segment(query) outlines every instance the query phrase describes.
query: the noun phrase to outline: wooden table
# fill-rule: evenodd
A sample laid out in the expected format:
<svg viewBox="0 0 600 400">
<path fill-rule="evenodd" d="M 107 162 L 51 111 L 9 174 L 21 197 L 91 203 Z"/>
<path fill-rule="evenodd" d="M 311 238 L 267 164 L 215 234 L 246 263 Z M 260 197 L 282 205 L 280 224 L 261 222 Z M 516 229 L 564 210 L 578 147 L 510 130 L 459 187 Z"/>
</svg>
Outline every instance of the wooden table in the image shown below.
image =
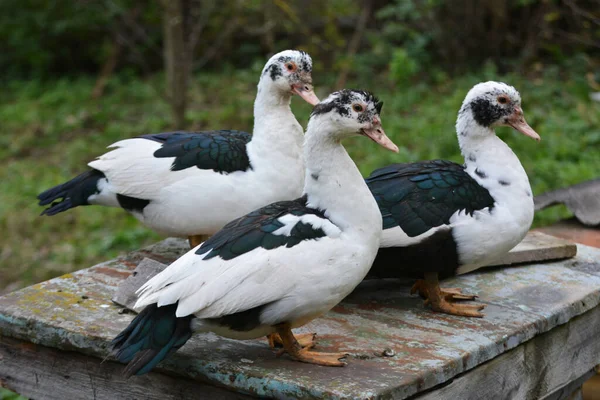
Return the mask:
<svg viewBox="0 0 600 400">
<path fill-rule="evenodd" d="M 285 356 L 277 359 L 264 340 L 234 341 L 208 334 L 196 336 L 151 374 L 126 380 L 121 377 L 123 366 L 111 361 L 100 362 L 108 353 L 108 343 L 134 317 L 110 301 L 118 286 L 145 257 L 167 264 L 183 252 L 187 243 L 181 240 L 170 239 L 118 259 L 26 288 L 0 298 L 0 384 L 35 399 L 195 399 L 199 398 L 224 399 L 257 396 L 284 398 L 341 398 L 496 399 L 565 399 L 578 389 L 600 360 L 600 249 L 578 245 L 578 256 L 567 260 L 531 265 L 489 269 L 444 282 L 444 286 L 459 286 L 480 296 L 479 300 L 487 305 L 484 319 L 470 319 L 434 313 L 423 307 L 421 299 L 408 294 L 410 282 L 387 280 L 363 282 L 346 300 L 326 315 L 312 322 L 299 331 L 318 332 L 318 350 L 350 352 L 346 368 L 328 368 L 294 362 Z"/>
</svg>

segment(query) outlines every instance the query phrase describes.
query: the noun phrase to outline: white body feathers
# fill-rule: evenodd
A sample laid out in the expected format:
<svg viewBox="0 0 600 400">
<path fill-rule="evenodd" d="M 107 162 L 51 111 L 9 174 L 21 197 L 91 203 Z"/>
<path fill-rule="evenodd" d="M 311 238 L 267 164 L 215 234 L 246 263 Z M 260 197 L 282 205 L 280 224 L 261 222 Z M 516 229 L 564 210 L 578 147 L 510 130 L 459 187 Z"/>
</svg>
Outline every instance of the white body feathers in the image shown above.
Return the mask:
<svg viewBox="0 0 600 400">
<path fill-rule="evenodd" d="M 303 130 L 290 109 L 290 93 L 283 94 L 273 86 L 269 75 L 263 75 L 258 86 L 258 92 L 254 107 L 255 122 L 252 139 L 246 147 L 252 169 L 223 174 L 209 170 L 203 170 L 193 167 L 178 171 L 171 171 L 174 157 L 157 158 L 152 155 L 162 146 L 158 142 L 141 138 L 122 140 L 110 146 L 113 150 L 90 162 L 89 166 L 104 173 L 107 177 L 99 182 L 100 193 L 89 198 L 89 203 L 110 206 L 119 206 L 116 197 L 117 193 L 150 201 L 142 213 L 132 212 L 139 220 L 154 230 L 166 235 L 176 236 L 211 235 L 232 220 L 268 203 L 296 198 L 301 195 L 304 181 L 304 165 L 302 155 Z"/>
<path fill-rule="evenodd" d="M 465 160 L 466 172 L 482 186 L 487 189 L 495 202 L 493 209 L 485 208 L 470 215 L 462 211 L 457 212 L 451 217 L 448 225 L 441 225 L 415 237 L 409 237 L 399 226 L 384 230 L 382 234 L 381 247 L 403 247 L 418 243 L 440 230 L 452 229 L 453 238 L 456 243 L 460 266 L 456 273 L 463 274 L 489 264 L 505 254 L 520 242 L 524 238 L 532 223 L 534 214 L 534 206 L 531 188 L 527 175 L 518 158 L 506 143 L 496 136 L 493 128 L 482 126 L 475 121 L 472 111 L 467 105 L 473 100 L 498 87 L 520 102 L 520 96 L 515 89 L 507 85 L 493 82 L 476 85 L 469 93 L 464 101 L 456 123 L 456 129 L 461 152 Z"/>
<path fill-rule="evenodd" d="M 316 122 L 309 122 L 305 147 L 305 155 L 307 164 L 305 193 L 309 196 L 307 206 L 323 210 L 328 220 L 312 215 L 297 216 L 286 214 L 279 219 L 285 225 L 274 234 L 289 235 L 289 226 L 299 219 L 323 230 L 326 236 L 313 240 L 305 240 L 292 247 L 283 246 L 268 250 L 259 247 L 229 260 L 224 260 L 217 256 L 207 260 L 203 259 L 206 254 L 197 255 L 194 248 L 140 288 L 136 309 L 156 302 L 160 306 L 178 302 L 177 317 L 195 314 L 194 329 L 202 331 L 211 330 L 228 337 L 242 339 L 259 337 L 274 331 L 273 325 L 286 322 L 293 327 L 300 326 L 330 309 L 348 295 L 367 273 L 377 253 L 381 229 L 382 219 L 376 203 L 358 170 L 341 144 L 312 131 L 329 128 Z M 209 319 L 241 312 L 261 305 L 260 326 L 245 332 L 235 331 L 217 324 Z M 316 174 L 318 179 L 311 178 Z"/>
<path fill-rule="evenodd" d="M 466 170 L 479 184 L 487 189 L 495 201 L 494 206 L 491 211 L 487 208 L 476 212 L 472 216 L 459 213 L 452 216 L 450 223 L 453 229 L 453 235 L 458 247 L 458 253 L 461 266 L 457 271 L 460 275 L 491 263 L 508 252 L 524 238 L 532 223 L 534 214 L 534 207 L 532 193 L 528 177 L 516 155 L 512 151 L 501 139 L 494 135 L 477 142 L 460 143 L 464 155 L 466 151 L 475 154 L 475 162 L 469 161 L 466 156 Z M 486 174 L 484 178 L 475 173 L 475 169 Z"/>
</svg>

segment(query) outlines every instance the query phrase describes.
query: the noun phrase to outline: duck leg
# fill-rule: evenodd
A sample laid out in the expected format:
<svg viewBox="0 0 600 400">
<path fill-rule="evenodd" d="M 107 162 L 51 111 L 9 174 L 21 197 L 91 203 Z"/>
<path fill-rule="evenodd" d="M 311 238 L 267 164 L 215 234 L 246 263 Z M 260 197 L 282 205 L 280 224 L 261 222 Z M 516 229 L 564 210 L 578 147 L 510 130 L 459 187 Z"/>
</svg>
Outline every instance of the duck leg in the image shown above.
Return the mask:
<svg viewBox="0 0 600 400">
<path fill-rule="evenodd" d="M 411 290 L 411 293 L 418 291 L 421 296 L 426 299 L 424 304 L 430 304 L 433 311 L 454 315 L 470 317 L 482 317 L 484 316 L 480 311 L 486 306 L 479 304 L 459 304 L 456 300 L 474 300 L 477 296 L 462 293 L 460 289 L 456 288 L 452 288 L 443 290 L 439 287 L 438 273 L 425 273 L 425 279 L 415 284 Z"/>
<path fill-rule="evenodd" d="M 316 333 L 306 333 L 302 334 L 295 334 L 294 336 L 297 341 L 302 348 L 310 347 L 309 348 L 314 347 L 315 343 Z M 267 336 L 268 343 L 270 348 L 274 349 L 278 347 L 283 347 L 283 341 L 281 337 L 278 333 L 274 333 Z"/>
<path fill-rule="evenodd" d="M 327 353 L 310 351 L 310 347 L 302 347 L 295 338 L 288 323 L 277 325 L 276 329 L 283 343 L 283 351 L 288 353 L 295 360 L 307 363 L 325 366 L 336 366 L 340 367 L 345 366 L 345 363 L 339 360 L 345 357 L 347 353 Z"/>
<path fill-rule="evenodd" d="M 188 239 L 190 246 L 190 248 L 194 248 L 205 241 L 211 236 L 207 235 L 192 235 L 194 236 L 189 236 Z"/>
<path fill-rule="evenodd" d="M 474 300 L 479 296 L 470 294 L 463 293 L 461 288 L 440 288 L 440 292 L 445 299 L 449 301 L 454 300 Z M 426 283 L 424 279 L 419 279 L 414 284 L 411 289 L 410 294 L 418 293 L 420 297 L 426 300 L 426 304 L 429 297 L 428 291 Z"/>
</svg>

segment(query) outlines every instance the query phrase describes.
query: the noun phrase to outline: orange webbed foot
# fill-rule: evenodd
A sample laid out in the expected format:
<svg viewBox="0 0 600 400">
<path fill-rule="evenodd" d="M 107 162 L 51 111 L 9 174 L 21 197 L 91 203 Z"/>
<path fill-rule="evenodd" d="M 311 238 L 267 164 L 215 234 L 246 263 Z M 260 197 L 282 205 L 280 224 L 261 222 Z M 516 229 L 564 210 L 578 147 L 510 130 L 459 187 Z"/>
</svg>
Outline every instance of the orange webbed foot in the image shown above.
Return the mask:
<svg viewBox="0 0 600 400">
<path fill-rule="evenodd" d="M 296 340 L 302 348 L 311 348 L 315 346 L 316 333 L 304 333 L 300 334 L 295 334 L 294 336 Z M 283 347 L 283 341 L 278 333 L 274 333 L 267 336 L 268 343 L 270 348 L 274 349 Z"/>
<path fill-rule="evenodd" d="M 473 294 L 463 293 L 461 288 L 439 288 L 441 296 L 449 301 L 456 300 L 475 300 L 478 296 Z M 425 280 L 420 279 L 415 282 L 415 284 L 411 287 L 410 294 L 418 293 L 420 297 L 424 299 L 426 304 L 430 303 L 428 302 L 429 295 L 427 287 Z"/>
<path fill-rule="evenodd" d="M 454 315 L 468 317 L 474 317 L 481 318 L 485 315 L 479 311 L 485 308 L 485 305 L 479 304 L 460 304 L 446 300 L 447 299 L 442 298 L 440 302 L 436 304 L 431 303 L 431 307 L 433 311 Z"/>
<path fill-rule="evenodd" d="M 290 328 L 289 324 L 281 324 L 277 326 L 277 333 L 284 348 L 277 354 L 279 356 L 284 353 L 288 353 L 290 357 L 297 361 L 324 366 L 344 367 L 347 364 L 339 359 L 346 357 L 348 354 L 339 352 L 333 353 L 328 353 L 311 351 L 311 349 L 314 345 L 314 340 L 310 340 L 307 346 L 302 347 L 300 343 L 296 340 Z M 315 334 L 304 334 L 307 339 L 311 337 L 314 339 Z"/>
<path fill-rule="evenodd" d="M 328 353 L 312 351 L 307 348 L 303 348 L 295 354 L 290 354 L 290 356 L 298 361 L 325 366 L 329 366 L 342 367 L 347 364 L 339 359 L 346 358 L 347 353 L 339 352 L 332 353 Z"/>
<path fill-rule="evenodd" d="M 479 312 L 486 306 L 479 304 L 459 304 L 458 301 L 473 300 L 478 296 L 470 294 L 463 293 L 461 288 L 440 288 L 437 273 L 425 273 L 425 280 L 418 280 L 411 289 L 411 294 L 418 293 L 425 300 L 424 305 L 430 305 L 433 311 L 454 315 L 470 317 L 482 317 L 485 315 Z"/>
</svg>

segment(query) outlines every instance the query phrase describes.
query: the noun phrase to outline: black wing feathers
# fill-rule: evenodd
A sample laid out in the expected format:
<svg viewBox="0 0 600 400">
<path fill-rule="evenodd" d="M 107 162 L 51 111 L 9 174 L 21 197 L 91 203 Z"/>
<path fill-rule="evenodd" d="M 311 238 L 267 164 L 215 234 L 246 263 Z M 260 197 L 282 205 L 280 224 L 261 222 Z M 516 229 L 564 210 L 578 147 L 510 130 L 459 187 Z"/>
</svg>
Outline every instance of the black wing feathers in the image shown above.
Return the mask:
<svg viewBox="0 0 600 400">
<path fill-rule="evenodd" d="M 99 171 L 91 169 L 64 183 L 56 186 L 45 191 L 37 196 L 40 206 L 51 205 L 40 214 L 51 216 L 78 206 L 89 205 L 88 200 L 90 196 L 100 193 L 97 185 L 99 180 L 105 178 L 105 175 Z"/>
<path fill-rule="evenodd" d="M 312 214 L 324 219 L 326 218 L 322 211 L 307 207 L 306 196 L 299 199 L 273 203 L 250 213 L 229 223 L 222 229 L 205 242 L 195 253 L 200 255 L 205 254 L 204 259 L 208 259 L 218 256 L 227 261 L 259 247 L 266 249 L 273 249 L 281 246 L 292 247 L 305 240 L 317 239 L 326 235 L 324 231 L 311 225 L 298 221 L 291 230 L 290 235 L 276 235 L 272 233 L 285 225 L 277 219 L 287 214 L 299 216 Z"/>
<path fill-rule="evenodd" d="M 158 158 L 175 157 L 171 169 L 177 171 L 193 167 L 210 170 L 221 173 L 228 173 L 236 171 L 245 171 L 252 167 L 247 153 L 246 146 L 251 141 L 251 134 L 245 132 L 233 130 L 220 130 L 218 131 L 196 132 L 172 132 L 141 136 L 146 139 L 163 143 L 162 147 L 155 152 L 154 156 Z"/>
<path fill-rule="evenodd" d="M 193 315 L 177 318 L 176 313 L 178 303 L 169 305 L 160 307 L 155 304 L 148 305 L 136 317 L 111 343 L 115 357 L 121 362 L 128 364 L 124 372 L 125 376 L 146 374 L 162 360 L 185 344 L 192 335 L 191 323 Z"/>
<path fill-rule="evenodd" d="M 456 211 L 463 210 L 469 214 L 487 207 L 492 208 L 494 204 L 494 200 L 487 189 L 481 186 L 470 176 L 466 172 L 461 165 L 449 161 L 439 160 L 435 160 L 406 164 L 395 164 L 376 170 L 365 180 L 378 204 L 383 217 L 383 229 L 400 226 L 405 233 L 412 237 L 417 236 L 435 227 L 449 223 L 449 219 Z"/>
</svg>

